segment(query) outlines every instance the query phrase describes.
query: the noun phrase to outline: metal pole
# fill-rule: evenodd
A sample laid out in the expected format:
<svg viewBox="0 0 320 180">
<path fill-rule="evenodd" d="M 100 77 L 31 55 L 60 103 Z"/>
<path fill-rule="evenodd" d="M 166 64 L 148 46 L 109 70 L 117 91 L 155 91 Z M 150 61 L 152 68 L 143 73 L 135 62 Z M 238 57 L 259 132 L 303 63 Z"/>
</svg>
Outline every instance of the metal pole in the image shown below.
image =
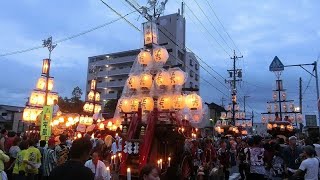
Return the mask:
<svg viewBox="0 0 320 180">
<path fill-rule="evenodd" d="M 236 98 L 236 55 L 234 50 L 233 65 L 233 74 L 234 72 L 233 77 L 233 94 Z M 233 117 L 233 123 L 235 126 L 235 107 L 236 101 L 233 101 L 233 111 L 232 109 Z"/>
<path fill-rule="evenodd" d="M 300 76 L 299 81 L 299 104 L 300 108 L 299 106 L 299 112 L 302 113 L 302 79 Z"/>
<path fill-rule="evenodd" d="M 317 62 L 316 60 L 314 63 L 314 69 L 315 73 L 316 83 L 317 97 L 317 103 L 319 100 L 319 88 L 318 77 Z M 318 106 L 318 113 L 319 127 L 320 127 L 320 109 Z M 320 132 L 320 128 L 319 129 Z"/>
<path fill-rule="evenodd" d="M 49 51 L 49 55 L 48 66 L 48 70 L 46 74 L 46 82 L 45 97 L 45 105 L 49 105 L 47 104 L 48 94 L 48 86 L 49 82 L 47 81 L 49 81 L 50 71 L 51 57 L 51 51 Z"/>
</svg>

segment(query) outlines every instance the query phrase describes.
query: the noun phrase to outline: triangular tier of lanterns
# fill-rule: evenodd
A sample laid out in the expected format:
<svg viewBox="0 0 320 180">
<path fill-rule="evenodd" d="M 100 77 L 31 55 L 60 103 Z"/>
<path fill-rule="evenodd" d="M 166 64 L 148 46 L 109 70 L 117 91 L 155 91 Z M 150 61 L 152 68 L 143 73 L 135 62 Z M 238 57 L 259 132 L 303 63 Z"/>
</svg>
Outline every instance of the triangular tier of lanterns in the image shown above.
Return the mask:
<svg viewBox="0 0 320 180">
<path fill-rule="evenodd" d="M 169 54 L 165 47 L 158 45 L 158 30 L 156 24 L 153 22 L 147 22 L 143 24 L 144 32 L 144 47 L 138 55 L 127 80 L 121 97 L 118 102 L 117 109 L 118 113 L 115 114 L 115 118 L 121 117 L 121 114 L 125 114 L 137 112 L 140 106 L 145 115 L 156 108 L 160 111 L 165 112 L 175 112 L 179 118 L 189 120 L 192 122 L 200 122 L 203 116 L 202 111 L 202 100 L 200 96 L 193 92 L 189 94 L 182 94 L 182 87 L 186 81 L 187 74 L 178 67 L 165 69 L 164 65 L 167 61 L 169 57 Z"/>
</svg>

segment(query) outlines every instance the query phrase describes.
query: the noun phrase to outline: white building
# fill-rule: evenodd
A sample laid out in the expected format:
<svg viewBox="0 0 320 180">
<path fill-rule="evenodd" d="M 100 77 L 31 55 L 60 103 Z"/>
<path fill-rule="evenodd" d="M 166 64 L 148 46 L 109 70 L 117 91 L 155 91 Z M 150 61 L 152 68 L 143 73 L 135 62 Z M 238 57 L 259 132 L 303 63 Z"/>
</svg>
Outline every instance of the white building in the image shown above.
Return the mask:
<svg viewBox="0 0 320 180">
<path fill-rule="evenodd" d="M 27 124 L 22 121 L 22 116 L 24 107 L 20 107 L 7 105 L 0 105 L 0 128 L 2 129 L 4 128 L 8 130 L 12 130 L 16 132 L 22 132 L 28 128 Z"/>
<path fill-rule="evenodd" d="M 120 97 L 124 86 L 128 77 L 128 75 L 136 58 L 140 51 L 140 49 L 119 52 L 93 56 L 88 58 L 87 86 L 86 88 L 87 92 L 89 91 L 90 81 L 96 77 L 97 79 L 97 87 L 101 94 L 101 98 L 104 102 L 110 99 L 116 99 Z M 159 31 L 159 40 L 158 42 L 160 46 L 165 46 L 169 54 L 169 58 L 166 64 L 167 66 L 181 65 L 181 69 L 188 73 L 188 80 L 185 84 L 185 87 L 199 88 L 200 81 L 199 80 L 199 63 L 194 54 L 185 50 L 185 18 L 180 13 L 177 13 L 164 16 L 161 16 L 157 22 Z M 91 72 L 92 67 L 95 67 L 95 73 Z"/>
</svg>

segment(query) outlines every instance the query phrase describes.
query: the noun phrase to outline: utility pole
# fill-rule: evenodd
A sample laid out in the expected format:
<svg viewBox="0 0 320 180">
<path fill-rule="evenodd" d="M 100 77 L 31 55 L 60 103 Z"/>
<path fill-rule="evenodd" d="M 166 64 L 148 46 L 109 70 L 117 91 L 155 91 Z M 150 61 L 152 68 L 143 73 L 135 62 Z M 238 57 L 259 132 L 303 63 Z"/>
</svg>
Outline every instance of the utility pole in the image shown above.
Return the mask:
<svg viewBox="0 0 320 180">
<path fill-rule="evenodd" d="M 300 76 L 299 81 L 299 107 L 300 105 L 299 110 L 302 115 L 302 79 Z"/>
<path fill-rule="evenodd" d="M 242 69 L 237 69 L 236 66 L 236 62 L 238 58 L 243 58 L 243 56 L 238 57 L 235 52 L 235 50 L 234 49 L 234 54 L 231 58 L 233 61 L 233 69 L 229 70 L 228 70 L 231 80 L 226 80 L 226 82 L 230 83 L 232 91 L 232 121 L 235 126 L 235 105 L 237 104 L 237 100 L 236 93 L 237 95 L 236 83 L 237 81 L 241 81 L 242 75 Z"/>
<path fill-rule="evenodd" d="M 224 101 L 227 100 L 223 97 L 222 96 L 221 101 L 222 102 L 221 106 L 224 107 Z"/>
</svg>

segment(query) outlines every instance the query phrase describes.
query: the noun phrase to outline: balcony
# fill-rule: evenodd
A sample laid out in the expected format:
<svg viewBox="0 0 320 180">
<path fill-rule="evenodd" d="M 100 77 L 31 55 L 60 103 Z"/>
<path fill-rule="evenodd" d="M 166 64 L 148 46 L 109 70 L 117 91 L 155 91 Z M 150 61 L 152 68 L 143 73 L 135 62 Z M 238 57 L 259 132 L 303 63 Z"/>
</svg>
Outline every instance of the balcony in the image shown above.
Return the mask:
<svg viewBox="0 0 320 180">
<path fill-rule="evenodd" d="M 111 59 L 107 59 L 99 61 L 97 61 L 89 64 L 93 64 L 97 66 L 111 65 L 115 64 L 128 63 L 132 62 L 133 63 L 136 57 L 134 56 L 124 56 L 126 57 L 122 57 Z"/>
<path fill-rule="evenodd" d="M 111 94 L 102 94 L 101 97 L 102 100 L 115 99 L 117 99 L 117 93 L 113 93 Z"/>
<path fill-rule="evenodd" d="M 119 75 L 128 75 L 130 72 L 131 68 L 128 67 L 128 68 L 119 69 L 109 70 L 102 71 L 98 72 L 97 76 L 100 77 L 114 76 Z"/>
<path fill-rule="evenodd" d="M 124 86 L 126 82 L 127 81 L 114 81 L 110 82 L 107 82 L 97 83 L 97 88 L 105 88 L 120 87 L 124 87 Z"/>
</svg>

